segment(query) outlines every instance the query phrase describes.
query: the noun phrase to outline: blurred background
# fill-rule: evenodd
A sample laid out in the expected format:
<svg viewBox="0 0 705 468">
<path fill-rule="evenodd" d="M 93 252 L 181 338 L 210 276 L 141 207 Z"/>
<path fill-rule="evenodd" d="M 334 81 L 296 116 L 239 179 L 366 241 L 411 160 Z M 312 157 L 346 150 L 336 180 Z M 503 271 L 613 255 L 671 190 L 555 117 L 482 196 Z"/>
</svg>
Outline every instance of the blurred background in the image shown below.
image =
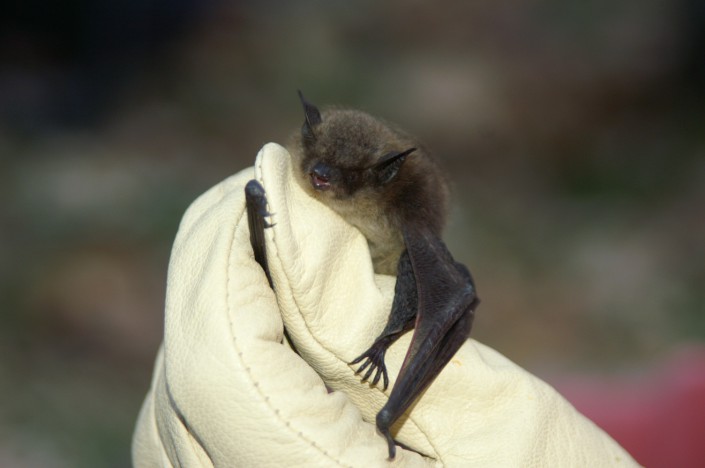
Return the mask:
<svg viewBox="0 0 705 468">
<path fill-rule="evenodd" d="M 705 177 L 705 3 L 692 0 L 433 2 L 312 2 L 157 0 L 146 1 L 29 0 L 0 8 L 0 328 L 0 467 L 128 467 L 130 438 L 161 338 L 167 257 L 182 214 L 194 197 L 249 164 L 266 141 L 283 142 L 303 121 L 296 91 L 300 87 L 312 102 L 356 107 L 395 122 L 423 140 L 448 170 L 455 185 L 454 210 L 447 237 L 452 253 L 473 271 L 482 300 L 473 335 L 557 387 L 571 401 L 648 466 L 698 466 L 705 457 Z"/>
</svg>

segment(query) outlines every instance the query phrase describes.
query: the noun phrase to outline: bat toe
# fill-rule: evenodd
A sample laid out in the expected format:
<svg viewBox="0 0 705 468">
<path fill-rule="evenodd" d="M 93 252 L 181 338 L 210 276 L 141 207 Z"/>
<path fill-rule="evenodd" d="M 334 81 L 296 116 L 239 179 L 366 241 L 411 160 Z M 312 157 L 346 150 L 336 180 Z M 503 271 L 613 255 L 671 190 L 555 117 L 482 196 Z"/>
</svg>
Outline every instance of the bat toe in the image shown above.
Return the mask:
<svg viewBox="0 0 705 468">
<path fill-rule="evenodd" d="M 373 345 L 371 348 L 350 363 L 351 366 L 356 364 L 364 360 L 362 364 L 355 372 L 355 374 L 360 374 L 366 370 L 365 374 L 361 379 L 361 381 L 368 381 L 373 385 L 377 385 L 382 377 L 384 382 L 383 389 L 387 389 L 389 381 L 384 360 L 386 349 L 381 346 Z M 370 382 L 370 378 L 374 375 L 374 379 Z"/>
</svg>

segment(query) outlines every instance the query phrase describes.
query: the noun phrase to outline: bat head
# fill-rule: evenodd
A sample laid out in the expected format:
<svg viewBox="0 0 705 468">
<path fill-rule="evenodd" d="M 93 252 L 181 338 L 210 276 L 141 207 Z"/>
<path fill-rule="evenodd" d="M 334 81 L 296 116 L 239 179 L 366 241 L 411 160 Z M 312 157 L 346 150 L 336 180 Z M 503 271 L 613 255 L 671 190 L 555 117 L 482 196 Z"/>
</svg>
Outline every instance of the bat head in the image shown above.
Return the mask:
<svg viewBox="0 0 705 468">
<path fill-rule="evenodd" d="M 368 197 L 383 193 L 398 178 L 407 159 L 416 149 L 410 139 L 379 120 L 363 112 L 352 110 L 331 109 L 322 112 L 305 98 L 299 90 L 299 95 L 303 107 L 305 119 L 297 139 L 300 170 L 308 186 L 317 197 L 338 200 L 346 200 L 363 196 Z"/>
<path fill-rule="evenodd" d="M 299 93 L 305 116 L 301 130 L 294 135 L 288 146 L 296 171 L 296 178 L 304 190 L 334 211 L 359 230 L 367 239 L 375 271 L 390 274 L 396 274 L 397 263 L 404 248 L 403 232 L 415 225 L 440 236 L 447 210 L 448 187 L 444 175 L 427 153 L 414 139 L 392 125 L 361 111 L 332 108 L 320 110 Z"/>
</svg>

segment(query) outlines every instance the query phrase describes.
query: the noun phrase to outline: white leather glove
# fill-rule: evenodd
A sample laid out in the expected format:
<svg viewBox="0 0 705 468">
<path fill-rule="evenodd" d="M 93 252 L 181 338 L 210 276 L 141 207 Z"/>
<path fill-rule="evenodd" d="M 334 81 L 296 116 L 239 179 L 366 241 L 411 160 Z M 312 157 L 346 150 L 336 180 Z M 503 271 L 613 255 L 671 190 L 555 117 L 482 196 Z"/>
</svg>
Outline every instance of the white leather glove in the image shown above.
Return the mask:
<svg viewBox="0 0 705 468">
<path fill-rule="evenodd" d="M 386 323 L 394 293 L 395 278 L 374 274 L 366 242 L 359 232 L 326 207 L 308 196 L 293 178 L 290 155 L 277 144 L 268 144 L 260 151 L 255 165 L 211 188 L 191 205 L 184 217 L 176 237 L 169 266 L 164 341 L 156 361 L 152 385 L 141 410 L 133 439 L 133 460 L 135 467 L 324 466 L 370 467 L 389 464 L 386 440 L 374 430 L 374 417 L 388 397 L 410 341 L 409 332 L 385 353 L 391 382 L 387 392 L 362 382 L 347 363 L 367 349 Z M 550 387 L 492 349 L 469 339 L 411 410 L 394 425 L 395 439 L 415 451 L 399 449 L 393 464 L 400 466 L 537 466 L 558 467 L 637 466 L 633 459 L 612 439 L 574 409 Z M 273 227 L 265 230 L 268 261 L 276 292 L 271 290 L 250 246 L 244 194 L 244 185 L 254 177 L 265 187 Z M 283 341 L 283 325 L 288 331 L 298 355 Z"/>
</svg>

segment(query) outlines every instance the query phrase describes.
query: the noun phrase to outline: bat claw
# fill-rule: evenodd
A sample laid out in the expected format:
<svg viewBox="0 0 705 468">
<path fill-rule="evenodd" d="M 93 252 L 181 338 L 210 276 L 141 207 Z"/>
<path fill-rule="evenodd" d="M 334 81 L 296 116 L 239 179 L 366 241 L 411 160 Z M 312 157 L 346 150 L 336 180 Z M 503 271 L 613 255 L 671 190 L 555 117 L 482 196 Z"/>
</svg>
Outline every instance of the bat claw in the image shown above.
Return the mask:
<svg viewBox="0 0 705 468">
<path fill-rule="evenodd" d="M 389 384 L 389 381 L 384 359 L 386 347 L 376 343 L 368 350 L 349 364 L 354 365 L 364 360 L 362 364 L 355 372 L 356 375 L 361 373 L 367 369 L 367 371 L 362 378 L 361 381 L 365 381 L 369 382 L 374 386 L 378 384 L 380 378 L 383 378 L 383 390 L 386 390 Z M 371 378 L 374 372 L 374 379 L 370 382 L 370 376 Z"/>
<path fill-rule="evenodd" d="M 376 367 L 373 365 L 374 366 L 370 366 L 363 378 L 362 380 L 364 381 L 368 381 L 369 383 L 369 379 L 374 371 L 375 371 Z"/>
<path fill-rule="evenodd" d="M 380 379 L 380 377 L 383 377 L 383 390 L 386 390 L 388 388 L 389 382 L 388 376 L 385 368 L 382 369 L 378 368 L 375 377 L 372 382 L 373 386 L 377 385 Z"/>
<path fill-rule="evenodd" d="M 381 375 L 381 370 L 378 368 L 374 378 L 372 382 L 372 385 L 375 386 L 379 382 Z"/>
<path fill-rule="evenodd" d="M 380 432 L 385 438 L 388 444 L 389 461 L 394 460 L 396 453 L 396 445 L 389 428 L 392 421 L 391 415 L 385 406 L 378 414 L 376 418 L 376 424 Z"/>
</svg>

